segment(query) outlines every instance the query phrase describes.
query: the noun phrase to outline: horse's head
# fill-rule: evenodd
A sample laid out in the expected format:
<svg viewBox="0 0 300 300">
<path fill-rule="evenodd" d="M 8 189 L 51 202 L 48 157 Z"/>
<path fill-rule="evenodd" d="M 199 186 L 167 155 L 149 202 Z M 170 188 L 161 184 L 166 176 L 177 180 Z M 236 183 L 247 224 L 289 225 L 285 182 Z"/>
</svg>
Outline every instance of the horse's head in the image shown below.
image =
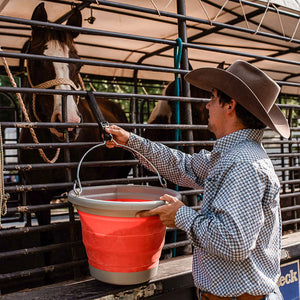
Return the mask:
<svg viewBox="0 0 300 300">
<path fill-rule="evenodd" d="M 62 89 L 67 90 L 76 89 L 79 85 L 78 73 L 82 64 L 54 62 L 45 60 L 28 60 L 28 78 L 32 87 Z M 70 58 L 79 58 L 75 48 L 73 39 L 78 36 L 78 33 L 74 32 L 32 26 L 32 34 L 29 53 L 40 55 Z M 62 95 L 34 95 L 35 101 L 35 105 L 33 105 L 34 114 L 38 121 L 55 122 L 63 122 L 62 111 Z M 67 95 L 67 122 L 81 123 L 81 116 L 78 110 L 75 96 Z M 47 13 L 44 7 L 44 3 L 40 3 L 35 9 L 32 16 L 32 20 L 47 22 Z M 67 25 L 76 26 L 80 27 L 82 22 L 82 17 L 79 10 L 74 10 L 74 12 L 67 21 Z M 63 133 L 51 127 L 50 131 L 60 139 L 63 139 Z M 70 128 L 70 139 L 75 140 L 78 135 L 78 130 Z"/>
</svg>

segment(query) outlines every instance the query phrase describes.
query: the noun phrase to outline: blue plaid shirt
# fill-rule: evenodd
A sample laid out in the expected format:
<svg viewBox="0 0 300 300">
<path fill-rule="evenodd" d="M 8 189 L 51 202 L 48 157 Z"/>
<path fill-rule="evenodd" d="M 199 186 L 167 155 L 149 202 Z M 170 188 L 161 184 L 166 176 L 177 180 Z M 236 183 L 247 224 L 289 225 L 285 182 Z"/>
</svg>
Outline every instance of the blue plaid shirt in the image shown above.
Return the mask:
<svg viewBox="0 0 300 300">
<path fill-rule="evenodd" d="M 179 185 L 198 189 L 204 187 L 203 200 L 200 213 L 186 206 L 181 207 L 176 214 L 175 222 L 177 227 L 185 231 L 194 247 L 193 266 L 193 275 L 195 284 L 200 290 L 212 293 L 219 296 L 236 296 L 246 293 L 253 295 L 264 295 L 273 292 L 280 275 L 281 221 L 279 198 L 280 183 L 271 162 L 261 144 L 263 130 L 245 129 L 230 134 L 216 141 L 212 153 L 202 149 L 199 153 L 189 155 L 131 134 L 127 145 L 132 147 L 150 160 L 165 178 Z M 148 163 L 139 157 L 142 164 L 152 170 Z"/>
</svg>

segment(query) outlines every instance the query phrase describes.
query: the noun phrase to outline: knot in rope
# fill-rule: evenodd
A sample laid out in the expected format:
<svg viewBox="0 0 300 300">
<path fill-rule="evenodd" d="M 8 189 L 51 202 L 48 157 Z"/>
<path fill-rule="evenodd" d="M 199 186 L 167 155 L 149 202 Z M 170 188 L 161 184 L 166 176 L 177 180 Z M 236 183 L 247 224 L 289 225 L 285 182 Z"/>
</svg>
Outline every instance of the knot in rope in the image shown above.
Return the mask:
<svg viewBox="0 0 300 300">
<path fill-rule="evenodd" d="M 4 216 L 7 214 L 7 201 L 9 200 L 10 196 L 8 193 L 6 193 L 2 195 L 1 194 L 2 200 L 1 215 Z"/>
</svg>

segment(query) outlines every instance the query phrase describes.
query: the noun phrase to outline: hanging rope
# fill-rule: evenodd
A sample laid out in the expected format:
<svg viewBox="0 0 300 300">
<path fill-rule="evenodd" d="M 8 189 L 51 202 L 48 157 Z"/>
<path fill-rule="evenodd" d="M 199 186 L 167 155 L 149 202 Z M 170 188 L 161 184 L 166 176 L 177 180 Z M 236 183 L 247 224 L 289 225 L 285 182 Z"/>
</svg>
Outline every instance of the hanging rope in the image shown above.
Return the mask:
<svg viewBox="0 0 300 300">
<path fill-rule="evenodd" d="M 205 13 L 207 18 L 210 23 L 211 27 L 212 26 L 212 22 L 211 18 L 210 18 L 208 13 L 206 9 L 201 0 L 198 0 L 202 8 Z"/>
<path fill-rule="evenodd" d="M 2 216 L 6 215 L 7 211 L 7 202 L 10 197 L 10 195 L 6 193 L 5 194 L 4 181 L 4 160 L 3 149 L 2 138 L 2 134 L 1 123 L 0 125 L 0 178 L 0 210 L 1 208 L 0 215 L 0 229 L 2 228 L 1 219 Z"/>
<path fill-rule="evenodd" d="M 2 61 L 9 78 L 11 83 L 13 87 L 17 88 L 16 82 L 15 81 L 10 70 L 7 62 L 5 58 L 6 57 L 1 57 Z M 24 115 L 25 121 L 29 123 L 31 122 L 29 117 L 25 106 L 20 93 L 16 93 L 16 95 L 19 101 L 20 106 Z M 45 154 L 43 150 L 44 149 L 39 148 L 38 150 L 41 156 L 44 160 L 45 162 L 50 163 L 54 163 L 57 159 L 59 155 L 60 151 L 60 148 L 58 148 L 55 155 L 52 160 L 49 160 Z M 33 128 L 29 128 L 31 134 L 33 139 L 36 144 L 39 144 L 37 137 Z M 0 45 L 0 51 L 3 51 L 1 47 Z"/>
<path fill-rule="evenodd" d="M 182 54 L 182 42 L 181 38 L 178 38 L 176 39 L 177 45 L 174 49 L 174 68 L 176 69 L 180 69 L 180 65 Z M 175 104 L 175 116 L 176 124 L 180 124 L 181 123 L 180 116 L 180 103 L 178 100 Z M 175 96 L 180 96 L 180 89 L 179 78 L 178 73 L 175 73 L 175 92 L 174 90 Z M 181 130 L 177 129 L 175 131 L 175 140 L 178 141 L 180 140 L 180 131 Z"/>
<path fill-rule="evenodd" d="M 152 4 L 156 10 L 159 16 L 161 16 L 160 11 L 155 1 L 153 0 L 151 0 Z"/>
<path fill-rule="evenodd" d="M 230 0 L 226 0 L 221 8 L 213 20 L 214 23 L 218 17 L 221 13 L 228 2 Z"/>
<path fill-rule="evenodd" d="M 259 24 L 255 32 L 255 34 L 258 32 L 261 26 L 267 12 L 270 4 L 270 0 L 268 0 L 268 2 L 266 8 Z"/>
<path fill-rule="evenodd" d="M 84 82 L 80 73 L 78 73 L 78 77 L 81 88 L 83 91 L 87 91 L 86 90 L 84 83 Z"/>
<path fill-rule="evenodd" d="M 243 14 L 246 24 L 248 29 L 250 29 L 246 15 L 243 5 L 241 0 L 239 0 L 240 4 Z"/>
<path fill-rule="evenodd" d="M 300 19 L 299 17 L 297 24 L 293 33 L 290 40 L 291 42 L 293 40 L 296 33 L 298 29 L 298 27 L 300 23 Z"/>
<path fill-rule="evenodd" d="M 275 3 L 271 3 L 271 4 L 274 8 L 276 10 L 277 14 L 280 24 L 282 32 L 282 34 L 285 38 L 285 33 L 281 18 L 279 11 L 276 5 L 273 4 Z"/>
</svg>

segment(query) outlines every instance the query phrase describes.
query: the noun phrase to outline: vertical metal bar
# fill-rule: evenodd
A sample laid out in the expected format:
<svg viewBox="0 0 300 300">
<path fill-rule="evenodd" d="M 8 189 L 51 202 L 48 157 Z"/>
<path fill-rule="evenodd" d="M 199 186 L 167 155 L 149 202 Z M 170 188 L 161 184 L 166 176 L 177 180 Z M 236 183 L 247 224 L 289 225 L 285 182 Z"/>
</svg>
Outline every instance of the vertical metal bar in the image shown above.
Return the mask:
<svg viewBox="0 0 300 300">
<path fill-rule="evenodd" d="M 67 122 L 67 109 L 68 111 L 67 104 L 67 95 L 62 95 L 62 118 L 63 122 Z M 64 161 L 66 162 L 70 162 L 70 150 L 69 148 L 65 148 L 64 151 Z M 69 128 L 64 129 L 64 138 L 66 143 L 68 143 L 70 142 L 69 138 L 68 129 Z M 68 168 L 66 168 L 66 176 L 68 181 L 70 182 L 72 181 L 70 169 Z"/>
<path fill-rule="evenodd" d="M 69 209 L 70 231 L 70 238 L 71 242 L 75 241 L 76 237 L 75 219 L 73 206 L 70 206 Z M 62 98 L 62 118 L 63 122 L 67 122 L 67 114 L 68 110 L 67 103 L 67 95 L 63 95 Z M 65 162 L 69 162 L 71 161 L 70 156 L 70 150 L 71 149 L 68 148 L 64 149 L 64 160 Z M 76 261 L 78 257 L 76 247 L 71 247 L 71 249 L 72 261 Z M 75 265 L 73 268 L 74 279 L 76 279 L 80 277 L 80 271 L 79 267 Z M 71 182 L 72 180 L 71 172 L 69 168 L 66 168 L 65 173 L 66 171 L 66 175 L 67 181 Z M 70 143 L 68 129 L 67 127 L 65 130 L 64 128 L 64 136 L 65 142 Z"/>
<path fill-rule="evenodd" d="M 185 20 L 179 19 L 178 22 L 178 34 L 181 39 L 183 43 L 187 43 L 187 29 Z M 188 49 L 183 45 L 181 64 L 181 69 L 189 70 Z M 191 103 L 186 103 L 185 120 L 186 123 L 192 125 L 192 108 Z M 187 97 L 191 97 L 190 84 L 186 81 L 182 79 L 183 96 Z M 177 0 L 177 12 L 182 15 L 186 15 L 185 4 L 185 0 Z M 186 137 L 188 141 L 193 141 L 193 131 L 188 129 L 187 133 L 187 137 Z M 197 206 L 197 196 L 195 195 L 190 198 L 190 205 Z M 187 147 L 187 151 L 190 155 L 194 153 L 194 146 Z"/>
<path fill-rule="evenodd" d="M 291 128 L 292 126 L 292 116 L 293 110 L 294 109 L 290 108 L 288 110 L 288 122 L 290 126 Z M 290 172 L 289 170 L 289 179 L 294 180 L 295 178 L 295 171 L 291 170 Z M 293 156 L 292 158 L 291 156 L 289 159 L 289 166 L 292 167 L 295 165 Z M 297 197 L 292 197 L 291 202 L 292 206 L 293 206 L 297 205 Z M 291 183 L 290 188 L 290 193 L 294 193 L 295 192 L 295 188 L 293 183 Z M 293 152 L 292 148 L 293 149 L 292 143 L 289 143 L 288 147 L 289 151 L 289 153 L 291 153 Z M 294 219 L 297 219 L 297 210 L 294 210 L 293 215 Z M 297 230 L 298 228 L 298 222 L 294 223 L 294 230 Z M 292 131 L 291 134 L 289 138 L 289 140 L 292 140 Z"/>
<path fill-rule="evenodd" d="M 178 34 L 181 39 L 183 43 L 187 43 L 187 36 L 186 21 L 179 18 L 178 23 Z M 185 47 L 183 47 L 182 54 L 181 65 L 181 69 L 188 70 L 189 70 L 188 49 Z M 192 124 L 192 112 L 191 103 L 186 103 L 185 120 L 186 124 Z M 182 15 L 186 15 L 185 4 L 185 0 L 177 0 L 177 13 Z M 191 97 L 190 91 L 190 87 L 189 83 L 184 80 L 182 80 L 183 94 L 183 96 L 187 97 Z M 188 129 L 187 134 L 187 140 L 189 141 L 193 141 L 193 131 Z M 192 146 L 188 147 L 188 153 L 192 154 L 194 152 L 194 148 L 195 147 Z"/>
</svg>

